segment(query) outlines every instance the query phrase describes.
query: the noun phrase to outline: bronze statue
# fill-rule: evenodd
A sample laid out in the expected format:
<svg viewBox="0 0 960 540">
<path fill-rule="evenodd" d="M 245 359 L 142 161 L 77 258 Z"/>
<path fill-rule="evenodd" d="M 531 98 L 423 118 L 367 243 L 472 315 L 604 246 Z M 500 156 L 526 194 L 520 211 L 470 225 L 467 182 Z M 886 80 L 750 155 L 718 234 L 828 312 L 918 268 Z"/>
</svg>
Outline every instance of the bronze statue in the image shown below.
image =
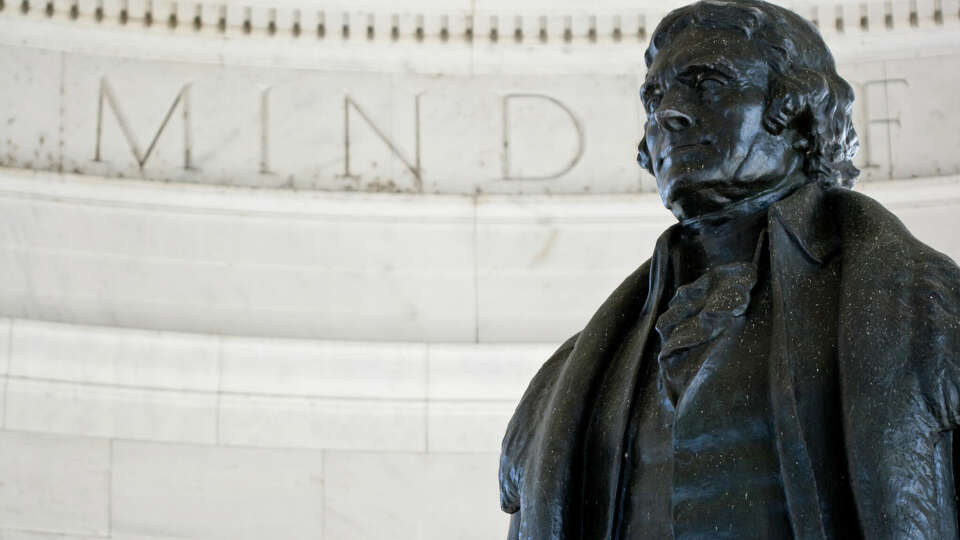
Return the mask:
<svg viewBox="0 0 960 540">
<path fill-rule="evenodd" d="M 501 507 L 511 515 L 510 539 L 553 540 L 663 538 L 958 538 L 955 466 L 960 393 L 960 270 L 950 259 L 914 239 L 899 220 L 873 200 L 850 190 L 859 171 L 850 163 L 858 144 L 851 119 L 852 89 L 837 73 L 831 54 L 814 26 L 790 11 L 758 0 L 707 0 L 672 11 L 657 27 L 645 56 L 648 72 L 641 93 L 648 117 L 637 160 L 655 175 L 662 200 L 679 220 L 659 238 L 653 256 L 614 291 L 580 332 L 564 343 L 533 378 L 510 423 L 501 449 Z"/>
</svg>

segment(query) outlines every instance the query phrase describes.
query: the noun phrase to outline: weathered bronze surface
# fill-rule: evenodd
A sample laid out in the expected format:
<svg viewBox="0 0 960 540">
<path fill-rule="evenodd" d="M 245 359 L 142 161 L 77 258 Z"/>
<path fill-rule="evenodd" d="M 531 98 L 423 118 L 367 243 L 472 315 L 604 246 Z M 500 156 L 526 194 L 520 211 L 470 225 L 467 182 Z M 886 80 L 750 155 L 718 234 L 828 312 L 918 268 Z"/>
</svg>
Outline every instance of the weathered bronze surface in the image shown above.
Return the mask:
<svg viewBox="0 0 960 540">
<path fill-rule="evenodd" d="M 648 72 L 641 93 L 648 117 L 637 161 L 656 176 L 660 196 L 679 221 L 661 235 L 652 257 L 618 287 L 579 333 L 564 343 L 535 376 L 509 424 L 502 448 L 500 473 L 501 505 L 512 516 L 509 538 L 530 540 L 668 538 L 958 538 L 954 447 L 960 409 L 960 270 L 950 259 L 914 239 L 899 220 L 871 199 L 850 190 L 859 172 L 850 162 L 858 147 L 851 119 L 852 89 L 837 75 L 831 54 L 814 26 L 788 10 L 757 0 L 704 1 L 673 11 L 658 25 L 646 54 Z"/>
</svg>

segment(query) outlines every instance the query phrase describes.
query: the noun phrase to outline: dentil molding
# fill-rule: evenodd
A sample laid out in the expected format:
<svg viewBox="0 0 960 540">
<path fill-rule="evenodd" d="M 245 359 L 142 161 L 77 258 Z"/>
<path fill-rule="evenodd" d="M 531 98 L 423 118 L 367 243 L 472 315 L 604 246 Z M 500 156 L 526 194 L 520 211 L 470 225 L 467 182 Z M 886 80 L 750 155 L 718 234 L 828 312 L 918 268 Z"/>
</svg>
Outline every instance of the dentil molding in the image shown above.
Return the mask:
<svg viewBox="0 0 960 540">
<path fill-rule="evenodd" d="M 613 51 L 628 51 L 635 63 L 658 21 L 672 9 L 687 2 L 675 0 L 630 2 L 623 0 L 591 2 L 529 0 L 521 3 L 498 0 L 423 0 L 396 2 L 385 0 L 308 2 L 304 0 L 256 0 L 220 2 L 178 0 L 0 0 L 0 27 L 10 43 L 15 36 L 21 45 L 75 49 L 67 44 L 97 48 L 97 31 L 136 37 L 142 43 L 113 48 L 116 54 L 177 56 L 185 48 L 202 58 L 215 51 L 219 62 L 256 62 L 258 54 L 225 55 L 232 49 L 243 50 L 247 42 L 266 48 L 275 63 L 279 56 L 297 57 L 305 53 L 294 45 L 307 46 L 314 56 L 323 56 L 340 46 L 350 46 L 354 55 L 364 55 L 364 49 L 415 44 L 428 48 L 445 47 L 455 50 L 496 47 L 502 53 L 520 45 L 530 52 L 545 49 L 561 49 L 568 53 L 583 50 L 606 55 Z M 818 26 L 839 58 L 889 53 L 907 48 L 955 48 L 960 0 L 838 0 L 823 2 L 797 0 L 792 2 L 777 2 L 800 13 Z M 409 70 L 444 71 L 456 68 L 442 62 L 420 67 L 415 60 L 404 65 Z M 231 42 L 223 51 L 216 47 L 205 50 L 194 40 Z M 393 64 L 387 57 L 374 67 L 379 71 Z M 62 33 L 63 28 L 86 30 L 83 34 Z M 33 38 L 24 23 L 34 26 Z M 281 41 L 281 50 L 272 46 Z"/>
</svg>

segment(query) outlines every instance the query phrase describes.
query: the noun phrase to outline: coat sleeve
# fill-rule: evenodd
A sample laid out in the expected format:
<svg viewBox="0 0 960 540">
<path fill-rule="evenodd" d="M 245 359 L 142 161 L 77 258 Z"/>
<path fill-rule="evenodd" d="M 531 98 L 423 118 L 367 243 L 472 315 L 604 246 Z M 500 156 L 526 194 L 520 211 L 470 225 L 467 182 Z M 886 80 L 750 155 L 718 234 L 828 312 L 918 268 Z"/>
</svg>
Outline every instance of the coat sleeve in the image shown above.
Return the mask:
<svg viewBox="0 0 960 540">
<path fill-rule="evenodd" d="M 581 432 L 580 426 L 589 421 L 589 411 L 585 405 L 592 381 L 602 379 L 606 353 L 619 345 L 621 337 L 635 325 L 648 299 L 648 286 L 651 281 L 650 261 L 639 267 L 616 288 L 591 318 L 582 331 L 572 336 L 550 357 L 533 378 L 508 424 L 502 446 L 499 473 L 501 508 L 512 515 L 511 524 L 512 538 L 518 537 L 543 539 L 557 537 L 556 531 L 565 528 L 566 501 L 558 501 L 571 474 L 570 465 L 578 458 L 573 455 Z M 666 244 L 658 241 L 658 250 Z M 564 496 L 574 505 L 573 498 Z"/>
<path fill-rule="evenodd" d="M 914 239 L 894 216 L 871 201 L 850 196 L 838 212 L 845 220 L 838 344 L 839 373 L 847 464 L 859 521 L 865 537 L 927 539 L 956 537 L 956 515 L 955 495 L 944 490 L 955 490 L 955 432 L 960 426 L 960 268 L 946 256 Z"/>
<path fill-rule="evenodd" d="M 856 359 L 862 368 L 852 373 L 851 382 L 872 383 L 875 396 L 903 389 L 922 400 L 925 414 L 935 425 L 931 427 L 941 432 L 960 428 L 960 268 L 947 256 L 922 243 L 910 234 L 899 219 L 870 198 L 844 190 L 837 190 L 841 196 L 833 211 L 844 218 L 843 288 L 840 308 L 841 346 L 848 344 L 848 357 Z"/>
<path fill-rule="evenodd" d="M 913 323 L 908 330 L 916 334 L 914 361 L 920 365 L 913 366 L 923 388 L 923 395 L 941 430 L 955 430 L 960 428 L 960 269 L 945 256 L 934 252 L 917 261 L 910 305 L 903 308 L 913 311 Z"/>
<path fill-rule="evenodd" d="M 511 522 L 511 536 L 519 526 L 520 516 L 520 492 L 525 466 L 524 461 L 536 435 L 534 429 L 544 412 L 545 403 L 563 365 L 572 350 L 579 335 L 579 332 L 562 344 L 545 363 L 531 381 L 508 425 L 502 444 L 499 473 L 500 501 L 502 510 L 513 515 Z"/>
<path fill-rule="evenodd" d="M 522 512 L 518 511 L 511 515 L 510 519 L 510 523 L 507 540 L 519 540 L 519 532 L 521 520 L 521 513 Z"/>
</svg>

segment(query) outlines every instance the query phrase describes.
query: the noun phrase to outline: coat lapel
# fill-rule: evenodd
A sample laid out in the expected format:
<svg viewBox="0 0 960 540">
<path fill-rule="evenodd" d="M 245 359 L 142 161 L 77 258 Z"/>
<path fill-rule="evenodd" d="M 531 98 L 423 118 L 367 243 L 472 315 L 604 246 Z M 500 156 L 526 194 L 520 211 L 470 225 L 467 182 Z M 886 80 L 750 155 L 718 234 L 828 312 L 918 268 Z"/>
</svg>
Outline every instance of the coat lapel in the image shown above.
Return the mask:
<svg viewBox="0 0 960 540">
<path fill-rule="evenodd" d="M 598 390 L 615 372 L 624 368 L 624 341 L 636 342 L 634 348 L 642 349 L 649 331 L 641 332 L 637 341 L 630 333 L 636 329 L 651 326 L 662 289 L 666 262 L 667 239 L 672 229 L 662 234 L 650 264 L 642 266 L 612 293 L 582 331 L 547 396 L 542 417 L 535 429 L 535 440 L 527 455 L 521 498 L 520 519 L 516 532 L 519 538 L 543 540 L 578 540 L 582 538 L 603 538 L 608 536 L 591 536 L 583 533 L 585 527 L 591 530 L 605 527 L 595 519 L 609 519 L 609 514 L 593 515 L 591 509 L 600 508 L 612 511 L 611 506 L 599 504 L 615 493 L 619 478 L 619 458 L 591 441 L 588 436 L 598 409 L 613 410 L 601 404 L 609 399 L 619 399 L 633 388 L 615 389 L 609 397 Z M 605 433 L 622 444 L 623 429 Z M 640 366 L 627 364 L 631 373 Z M 629 411 L 618 410 L 625 418 Z"/>
<path fill-rule="evenodd" d="M 824 203 L 824 194 L 819 186 L 811 184 L 771 207 L 768 224 L 773 302 L 773 334 L 771 343 L 770 376 L 776 441 L 780 460 L 781 474 L 795 538 L 818 539 L 834 537 L 838 523 L 851 521 L 845 513 L 851 499 L 848 479 L 837 476 L 837 471 L 846 471 L 843 448 L 836 359 L 838 298 L 840 278 L 838 253 L 840 244 L 835 224 Z"/>
<path fill-rule="evenodd" d="M 619 514 L 624 488 L 621 484 L 624 449 L 630 417 L 635 403 L 638 398 L 637 387 L 644 369 L 644 352 L 651 335 L 656 339 L 653 329 L 663 294 L 669 262 L 669 240 L 674 229 L 670 228 L 658 240 L 650 266 L 649 291 L 641 315 L 631 330 L 624 336 L 606 371 L 598 392 L 592 416 L 586 432 L 584 454 L 583 475 L 582 538 L 614 538 L 616 524 L 615 516 Z"/>
</svg>

